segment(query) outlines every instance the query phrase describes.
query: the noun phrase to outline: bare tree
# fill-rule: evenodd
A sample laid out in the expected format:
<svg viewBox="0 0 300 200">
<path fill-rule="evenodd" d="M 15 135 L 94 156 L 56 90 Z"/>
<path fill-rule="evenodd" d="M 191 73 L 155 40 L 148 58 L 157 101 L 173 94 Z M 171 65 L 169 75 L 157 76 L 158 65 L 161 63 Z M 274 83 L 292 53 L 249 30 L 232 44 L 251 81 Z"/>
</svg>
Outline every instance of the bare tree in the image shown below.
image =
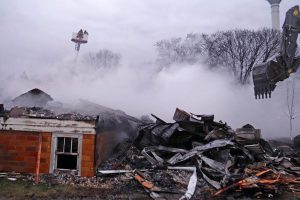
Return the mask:
<svg viewBox="0 0 300 200">
<path fill-rule="evenodd" d="M 201 56 L 204 49 L 203 42 L 202 38 L 195 34 L 188 34 L 185 39 L 179 38 L 175 38 L 168 40 L 162 40 L 156 43 L 156 45 L 158 52 L 158 60 L 157 58 L 158 63 L 164 66 L 168 66 L 174 63 L 186 63 L 193 64 L 199 61 Z"/>
<path fill-rule="evenodd" d="M 158 54 L 158 63 L 164 66 L 168 66 L 174 63 L 187 63 L 192 64 L 203 61 L 203 57 L 206 57 L 206 63 L 211 67 L 224 67 L 233 73 L 233 74 L 241 84 L 247 84 L 253 68 L 256 64 L 267 61 L 268 59 L 277 54 L 280 44 L 280 32 L 272 29 L 262 29 L 257 31 L 245 30 L 238 30 L 222 31 L 211 34 L 189 34 L 184 38 L 175 38 L 168 40 L 163 40 L 156 43 Z"/>
<path fill-rule="evenodd" d="M 258 31 L 245 30 L 241 30 L 225 31 L 219 32 L 209 35 L 203 34 L 202 37 L 204 41 L 207 58 L 206 62 L 212 67 L 218 67 L 222 66 L 227 68 L 231 71 L 241 84 L 245 84 L 248 83 L 251 72 L 254 66 L 259 63 L 266 61 L 277 53 L 280 43 L 280 32 L 275 30 L 267 29 L 263 29 Z"/>
<path fill-rule="evenodd" d="M 84 61 L 89 64 L 93 66 L 98 69 L 101 68 L 110 68 L 117 67 L 120 63 L 121 56 L 118 54 L 111 51 L 107 49 L 103 49 L 101 50 L 100 50 L 96 53 L 89 53 L 85 55 Z"/>
</svg>

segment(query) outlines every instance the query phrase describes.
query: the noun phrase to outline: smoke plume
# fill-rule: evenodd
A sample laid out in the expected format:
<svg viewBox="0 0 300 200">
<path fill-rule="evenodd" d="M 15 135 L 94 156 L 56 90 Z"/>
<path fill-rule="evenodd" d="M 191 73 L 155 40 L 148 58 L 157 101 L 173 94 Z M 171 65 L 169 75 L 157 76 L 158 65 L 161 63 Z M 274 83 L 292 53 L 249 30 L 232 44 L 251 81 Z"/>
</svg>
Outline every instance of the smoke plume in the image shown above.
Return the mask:
<svg viewBox="0 0 300 200">
<path fill-rule="evenodd" d="M 286 100 L 286 83 L 280 83 L 276 89 L 271 99 L 259 100 L 255 100 L 254 98 L 252 85 L 245 86 L 241 86 L 235 82 L 231 75 L 224 71 L 212 71 L 202 64 L 188 65 L 173 65 L 167 68 L 161 68 L 154 64 L 149 63 L 137 64 L 121 64 L 118 68 L 110 69 L 96 69 L 81 62 L 80 57 L 76 63 L 71 56 L 60 63 L 44 65 L 42 68 L 37 65 L 33 65 L 27 68 L 19 68 L 8 73 L 1 73 L 0 79 L 1 83 L 5 83 L 0 88 L 0 99 L 2 102 L 13 98 L 33 88 L 37 87 L 43 90 L 52 96 L 55 100 L 68 103 L 72 103 L 79 99 L 85 99 L 111 108 L 123 110 L 128 114 L 134 116 L 139 117 L 143 115 L 152 113 L 170 122 L 176 107 L 198 114 L 215 114 L 216 120 L 221 120 L 228 123 L 234 129 L 249 123 L 262 130 L 264 137 L 284 137 L 289 136 L 288 122 Z M 294 121 L 294 130 L 296 134 L 300 127 L 297 124 L 297 117 Z M 296 99 L 296 113 L 300 113 L 298 108 Z M 296 97 L 297 99 L 297 86 L 296 88 Z"/>
</svg>

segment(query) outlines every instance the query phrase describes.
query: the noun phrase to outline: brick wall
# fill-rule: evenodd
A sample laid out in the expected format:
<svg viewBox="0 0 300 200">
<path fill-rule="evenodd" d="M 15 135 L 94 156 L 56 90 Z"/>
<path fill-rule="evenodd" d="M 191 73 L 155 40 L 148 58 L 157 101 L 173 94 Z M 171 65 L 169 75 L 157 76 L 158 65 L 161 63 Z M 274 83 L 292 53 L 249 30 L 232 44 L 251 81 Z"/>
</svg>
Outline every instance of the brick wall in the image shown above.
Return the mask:
<svg viewBox="0 0 300 200">
<path fill-rule="evenodd" d="M 4 130 L 0 130 L 0 171 L 12 171 L 24 173 L 35 173 L 38 150 L 39 133 L 35 132 L 18 131 Z M 51 133 L 42 133 L 42 148 L 40 164 L 40 173 L 49 173 L 50 158 L 51 148 Z"/>
<path fill-rule="evenodd" d="M 35 132 L 17 131 L 0 130 L 0 171 L 13 171 L 23 173 L 35 173 L 38 150 L 39 133 Z M 94 160 L 94 149 L 95 135 L 89 135 L 85 134 L 87 135 L 83 135 L 82 148 L 81 172 L 81 176 L 91 177 L 95 175 Z M 49 173 L 50 161 L 51 149 L 52 133 L 42 133 L 42 148 L 40 164 L 40 173 Z"/>
<path fill-rule="evenodd" d="M 81 170 L 81 176 L 90 177 L 94 176 L 95 175 L 94 162 L 94 157 L 95 139 L 95 135 L 85 134 L 83 136 L 82 147 L 82 151 Z"/>
</svg>

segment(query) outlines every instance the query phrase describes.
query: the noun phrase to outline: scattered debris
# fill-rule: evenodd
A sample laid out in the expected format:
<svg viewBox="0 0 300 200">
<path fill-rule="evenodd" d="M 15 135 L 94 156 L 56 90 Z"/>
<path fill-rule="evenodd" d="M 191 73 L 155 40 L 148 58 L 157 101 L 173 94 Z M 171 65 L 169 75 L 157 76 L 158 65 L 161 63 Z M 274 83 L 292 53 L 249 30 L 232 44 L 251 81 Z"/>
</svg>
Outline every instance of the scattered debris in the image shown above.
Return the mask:
<svg viewBox="0 0 300 200">
<path fill-rule="evenodd" d="M 138 136 L 133 145 L 129 148 L 119 149 L 122 153 L 117 153 L 101 166 L 99 176 L 102 177 L 108 174 L 102 169 L 116 170 L 114 171 L 108 171 L 110 175 L 118 173 L 126 173 L 135 178 L 152 199 L 189 199 L 203 195 L 210 198 L 229 196 L 236 198 L 248 197 L 263 198 L 278 197 L 282 193 L 288 191 L 294 194 L 299 194 L 300 188 L 299 173 L 300 175 L 299 158 L 299 153 L 292 149 L 288 151 L 281 148 L 275 149 L 266 141 L 262 138 L 259 130 L 248 124 L 234 132 L 231 127 L 222 122 L 214 122 L 214 115 L 197 115 L 176 109 L 173 119 L 175 123 L 168 123 L 153 114 L 156 122 L 141 126 L 139 130 Z M 164 171 L 164 175 L 161 176 L 161 182 L 166 181 L 165 176 L 170 173 L 171 168 L 179 170 L 189 169 L 192 174 L 186 176 L 185 191 L 182 187 L 176 191 L 181 191 L 181 197 L 176 197 L 170 192 L 176 188 L 176 184 L 171 184 L 166 187 L 162 187 L 160 183 L 156 184 L 150 174 L 160 171 Z M 169 191 L 168 194 L 164 193 L 161 191 Z M 201 180 L 205 181 L 199 185 Z"/>
<path fill-rule="evenodd" d="M 38 118 L 53 119 L 68 120 L 87 121 L 95 121 L 97 117 L 98 116 L 90 115 L 83 115 L 79 113 L 75 112 L 59 114 L 57 114 L 53 111 L 49 110 L 45 108 L 39 107 L 13 107 L 9 112 L 9 117 L 25 117 Z"/>
<path fill-rule="evenodd" d="M 90 178 L 80 177 L 75 174 L 58 171 L 52 174 L 42 174 L 39 181 L 48 185 L 65 184 L 75 185 L 92 188 L 105 188 L 116 193 L 146 193 L 154 200 L 169 199 L 199 199 L 228 198 L 232 199 L 253 198 L 277 198 L 284 193 L 300 196 L 300 154 L 290 146 L 278 146 L 274 148 L 270 143 L 263 139 L 259 130 L 248 124 L 235 131 L 225 123 L 214 121 L 214 115 L 197 115 L 176 109 L 173 119 L 175 123 L 168 123 L 153 114 L 156 120 L 140 126 L 136 139 L 132 142 L 131 140 L 125 140 L 115 147 L 109 159 L 102 163 L 97 171 L 96 176 Z M 22 176 L 14 174 L 1 173 L 0 178 L 6 177 L 12 180 L 25 179 L 34 182 L 35 177 L 31 175 Z M 32 113 L 34 109 L 24 110 L 28 113 Z M 35 111 L 44 113 L 46 112 L 38 109 Z"/>
<path fill-rule="evenodd" d="M 8 180 L 12 181 L 16 181 L 18 179 L 14 178 L 9 178 L 11 177 L 7 178 Z"/>
</svg>

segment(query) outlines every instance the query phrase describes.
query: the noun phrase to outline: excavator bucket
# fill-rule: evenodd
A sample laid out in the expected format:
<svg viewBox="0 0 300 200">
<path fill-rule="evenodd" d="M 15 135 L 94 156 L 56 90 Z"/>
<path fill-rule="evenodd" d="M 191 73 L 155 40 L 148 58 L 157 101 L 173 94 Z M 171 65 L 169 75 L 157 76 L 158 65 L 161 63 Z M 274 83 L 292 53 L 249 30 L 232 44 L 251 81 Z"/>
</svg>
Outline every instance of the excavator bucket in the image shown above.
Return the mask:
<svg viewBox="0 0 300 200">
<path fill-rule="evenodd" d="M 280 65 L 276 62 L 272 60 L 265 63 L 263 63 L 254 67 L 252 72 L 254 87 L 255 98 L 263 99 L 264 98 L 271 98 L 271 94 L 272 92 L 275 88 L 278 81 L 282 81 L 288 77 L 286 70 Z"/>
<path fill-rule="evenodd" d="M 267 62 L 261 64 L 254 67 L 252 73 L 254 86 L 255 98 L 270 98 L 273 90 L 275 89 L 277 82 L 282 81 L 287 78 L 288 78 L 290 74 L 296 72 L 300 64 L 300 57 L 295 57 L 297 46 L 297 39 L 300 32 L 300 17 L 299 6 L 294 6 L 287 11 L 285 20 L 283 26 L 283 30 L 281 34 L 281 41 L 280 48 L 277 55 L 275 60 L 271 60 Z"/>
</svg>

